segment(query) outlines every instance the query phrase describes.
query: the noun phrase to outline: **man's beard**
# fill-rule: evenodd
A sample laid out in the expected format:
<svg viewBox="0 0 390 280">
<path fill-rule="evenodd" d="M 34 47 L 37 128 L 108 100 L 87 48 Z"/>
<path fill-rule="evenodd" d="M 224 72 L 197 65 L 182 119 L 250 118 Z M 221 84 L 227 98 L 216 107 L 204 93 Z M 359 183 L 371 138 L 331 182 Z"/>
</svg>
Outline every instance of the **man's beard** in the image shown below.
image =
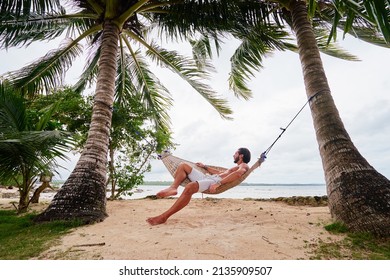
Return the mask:
<svg viewBox="0 0 390 280">
<path fill-rule="evenodd" d="M 234 163 L 237 163 L 239 159 L 237 156 L 235 159 L 234 157 Z"/>
</svg>

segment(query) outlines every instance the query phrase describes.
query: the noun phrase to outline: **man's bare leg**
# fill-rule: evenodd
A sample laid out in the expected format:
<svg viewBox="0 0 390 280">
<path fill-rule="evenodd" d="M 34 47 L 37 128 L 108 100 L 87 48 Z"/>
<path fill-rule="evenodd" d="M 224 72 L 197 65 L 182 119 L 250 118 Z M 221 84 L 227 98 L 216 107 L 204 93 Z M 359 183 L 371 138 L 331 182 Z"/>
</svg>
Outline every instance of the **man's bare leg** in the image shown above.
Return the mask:
<svg viewBox="0 0 390 280">
<path fill-rule="evenodd" d="M 160 215 L 153 217 L 147 219 L 146 221 L 151 225 L 156 225 L 164 223 L 168 220 L 168 218 L 185 207 L 186 206 L 187 206 L 191 199 L 192 195 L 198 191 L 199 187 L 198 183 L 196 182 L 192 182 L 188 184 L 187 184 L 183 192 L 173 205 L 165 212 Z"/>
<path fill-rule="evenodd" d="M 157 197 L 162 198 L 170 196 L 173 196 L 177 194 L 177 190 L 180 185 L 186 178 L 188 174 L 192 172 L 192 167 L 189 165 L 185 163 L 181 163 L 178 167 L 175 173 L 174 180 L 174 181 L 171 186 L 158 192 L 156 195 Z"/>
</svg>

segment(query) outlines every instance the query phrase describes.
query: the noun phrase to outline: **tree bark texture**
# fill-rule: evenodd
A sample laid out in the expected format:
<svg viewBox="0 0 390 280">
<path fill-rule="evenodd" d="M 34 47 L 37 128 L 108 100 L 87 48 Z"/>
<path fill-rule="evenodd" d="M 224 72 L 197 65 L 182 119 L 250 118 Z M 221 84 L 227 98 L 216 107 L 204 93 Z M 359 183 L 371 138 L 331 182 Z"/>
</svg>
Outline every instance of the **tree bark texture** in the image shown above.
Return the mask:
<svg viewBox="0 0 390 280">
<path fill-rule="evenodd" d="M 99 63 L 99 72 L 97 80 L 91 123 L 86 144 L 74 170 L 61 188 L 55 196 L 47 209 L 35 219 L 36 221 L 65 220 L 78 219 L 85 223 L 90 223 L 102 221 L 107 217 L 106 208 L 106 200 L 107 160 L 112 114 L 112 108 L 114 100 L 119 32 L 118 27 L 113 23 L 106 21 L 104 26 L 101 49 L 101 55 Z"/>
<path fill-rule="evenodd" d="M 330 210 L 333 218 L 344 223 L 350 230 L 360 232 L 370 232 L 376 235 L 385 236 L 390 236 L 390 181 L 374 169 L 359 152 L 352 142 L 343 124 L 331 94 L 313 31 L 308 16 L 306 2 L 297 0 L 292 0 L 290 10 L 293 20 L 293 29 L 296 34 L 300 59 L 302 67 L 307 96 L 312 99 L 310 104 L 311 112 L 325 177 Z"/>
</svg>

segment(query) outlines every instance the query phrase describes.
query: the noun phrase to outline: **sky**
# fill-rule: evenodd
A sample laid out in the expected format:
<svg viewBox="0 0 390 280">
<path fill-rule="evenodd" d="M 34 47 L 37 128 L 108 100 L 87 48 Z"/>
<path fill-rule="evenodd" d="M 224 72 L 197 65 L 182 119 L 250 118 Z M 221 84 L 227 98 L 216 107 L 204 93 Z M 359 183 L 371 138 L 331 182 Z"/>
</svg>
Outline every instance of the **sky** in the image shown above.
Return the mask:
<svg viewBox="0 0 390 280">
<path fill-rule="evenodd" d="M 231 121 L 222 119 L 213 107 L 187 84 L 168 70 L 156 68 L 155 73 L 171 93 L 174 102 L 170 112 L 174 142 L 179 144 L 173 154 L 179 157 L 196 162 L 227 167 L 234 167 L 233 154 L 240 147 L 247 147 L 252 153 L 251 165 L 275 140 L 282 131 L 306 102 L 306 96 L 300 62 L 297 54 L 290 52 L 277 52 L 264 60 L 264 68 L 249 82 L 254 96 L 248 101 L 236 98 L 228 87 L 229 59 L 236 47 L 236 42 L 226 41 L 219 57 L 213 59 L 216 71 L 208 82 L 215 91 L 228 101 L 234 113 Z M 340 43 L 346 50 L 360 58 L 360 62 L 352 62 L 321 55 L 324 67 L 334 100 L 346 128 L 356 147 L 372 166 L 386 177 L 390 178 L 390 80 L 388 69 L 390 58 L 390 50 L 374 46 L 352 38 L 348 38 Z M 250 183 L 324 183 L 324 176 L 309 107 L 307 106 L 299 115 L 273 147 L 263 165 L 245 180 Z M 44 44 L 35 44 L 28 48 L 5 50 L 0 50 L 0 76 L 8 71 L 17 69 L 45 54 L 51 48 L 59 44 L 55 40 Z M 171 181 L 171 177 L 160 160 L 152 160 L 152 171 L 144 175 L 146 181 Z M 71 161 L 61 163 L 64 167 L 55 179 L 66 179 L 76 163 L 78 156 L 70 154 Z M 82 70 L 83 61 L 79 59 L 68 72 L 67 81 L 73 83 Z M 179 46 L 180 51 L 186 51 L 186 46 Z"/>
</svg>

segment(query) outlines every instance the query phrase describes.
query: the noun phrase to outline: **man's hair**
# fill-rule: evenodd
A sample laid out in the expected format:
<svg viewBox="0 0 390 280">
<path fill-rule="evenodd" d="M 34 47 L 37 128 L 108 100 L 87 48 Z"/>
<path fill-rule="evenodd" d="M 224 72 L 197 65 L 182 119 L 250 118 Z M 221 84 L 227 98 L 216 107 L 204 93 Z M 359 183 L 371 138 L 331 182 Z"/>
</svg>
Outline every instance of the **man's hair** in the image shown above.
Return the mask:
<svg viewBox="0 0 390 280">
<path fill-rule="evenodd" d="M 246 148 L 239 148 L 238 150 L 239 154 L 243 155 L 243 162 L 245 163 L 249 163 L 251 159 L 251 155 L 250 151 Z"/>
</svg>

